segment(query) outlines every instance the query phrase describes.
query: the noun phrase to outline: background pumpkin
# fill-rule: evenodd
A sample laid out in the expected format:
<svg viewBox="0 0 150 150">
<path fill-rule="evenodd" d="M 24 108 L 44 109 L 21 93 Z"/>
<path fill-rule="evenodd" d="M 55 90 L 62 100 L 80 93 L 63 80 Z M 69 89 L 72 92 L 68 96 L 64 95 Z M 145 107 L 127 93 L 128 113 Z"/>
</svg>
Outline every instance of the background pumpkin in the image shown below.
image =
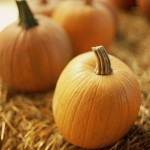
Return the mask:
<svg viewBox="0 0 150 150">
<path fill-rule="evenodd" d="M 112 13 L 107 6 L 102 3 L 101 2 L 101 5 L 99 0 L 83 0 L 85 1 L 80 0 L 76 0 L 76 1 L 72 0 L 68 0 L 63 2 L 57 7 L 52 16 L 53 20 L 62 26 L 68 34 L 71 40 L 73 47 L 75 51 L 75 55 L 88 51 L 89 51 L 92 45 L 97 45 L 101 44 L 108 48 L 111 44 L 115 36 L 116 30 L 116 21 Z"/>
<path fill-rule="evenodd" d="M 148 0 L 137 0 L 137 4 L 139 7 L 139 8 L 144 15 L 148 18 L 150 19 L 150 1 Z"/>
<path fill-rule="evenodd" d="M 49 16 L 51 16 L 54 10 L 57 6 L 61 0 L 28 0 L 29 4 L 29 6 L 30 6 L 32 11 L 35 13 L 41 14 Z"/>
<path fill-rule="evenodd" d="M 116 7 L 124 9 L 129 9 L 136 5 L 136 0 L 110 0 Z"/>
<path fill-rule="evenodd" d="M 72 53 L 70 43 L 66 34 L 62 28 L 61 28 L 49 19 L 43 16 L 36 16 L 36 20 L 33 16 L 25 0 L 19 0 L 15 2 L 17 2 L 19 10 L 19 14 L 20 18 L 19 24 L 16 22 L 10 25 L 3 30 L 0 35 L 0 44 L 1 42 L 0 51 L 0 76 L 2 77 L 3 81 L 7 83 L 10 88 L 21 91 L 25 91 L 29 92 L 36 91 L 41 91 L 54 86 L 61 72 L 65 66 L 71 58 Z"/>
<path fill-rule="evenodd" d="M 110 11 L 114 18 L 114 20 L 116 24 L 116 30 L 118 30 L 118 12 L 119 14 L 118 10 L 117 10 L 115 5 L 109 0 L 100 0 L 98 1 L 100 5 L 103 4 L 107 7 L 108 7 L 109 11 Z"/>
<path fill-rule="evenodd" d="M 66 67 L 62 73 L 58 81 L 54 95 L 53 102 L 53 111 L 55 120 L 58 128 L 66 139 L 70 142 L 78 146 L 85 148 L 101 148 L 109 145 L 115 142 L 125 135 L 131 127 L 137 117 L 141 101 L 140 94 L 140 88 L 137 80 L 133 72 L 129 68 L 128 66 L 118 59 L 110 55 L 108 56 L 104 48 L 102 47 L 97 47 L 93 49 L 96 55 L 96 59 L 93 52 L 90 52 L 80 55 L 71 61 Z M 97 63 L 95 62 L 97 57 Z"/>
</svg>

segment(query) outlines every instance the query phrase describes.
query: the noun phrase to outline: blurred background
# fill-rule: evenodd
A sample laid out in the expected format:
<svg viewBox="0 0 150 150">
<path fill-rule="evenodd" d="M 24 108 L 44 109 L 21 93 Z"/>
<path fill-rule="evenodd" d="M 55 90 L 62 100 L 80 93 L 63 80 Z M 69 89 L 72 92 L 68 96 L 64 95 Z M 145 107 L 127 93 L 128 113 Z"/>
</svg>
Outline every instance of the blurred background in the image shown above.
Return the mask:
<svg viewBox="0 0 150 150">
<path fill-rule="evenodd" d="M 16 20 L 18 16 L 18 12 L 16 7 L 15 2 L 14 0 L 0 0 L 0 31 L 6 26 L 11 23 L 15 21 Z"/>
</svg>

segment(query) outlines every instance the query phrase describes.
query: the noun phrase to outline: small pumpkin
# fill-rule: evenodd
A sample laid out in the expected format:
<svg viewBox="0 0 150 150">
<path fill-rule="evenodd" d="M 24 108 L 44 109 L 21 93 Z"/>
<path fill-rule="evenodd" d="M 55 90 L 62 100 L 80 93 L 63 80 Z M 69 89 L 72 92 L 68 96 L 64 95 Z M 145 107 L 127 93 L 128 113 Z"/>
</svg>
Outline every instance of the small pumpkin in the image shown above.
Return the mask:
<svg viewBox="0 0 150 150">
<path fill-rule="evenodd" d="M 144 15 L 149 19 L 150 19 L 150 0 L 137 0 L 137 4 L 139 7 L 139 8 Z"/>
<path fill-rule="evenodd" d="M 112 43 L 115 36 L 116 30 L 116 24 L 114 16 L 110 10 L 108 6 L 105 5 L 98 0 L 69 0 L 61 3 L 55 10 L 52 16 L 52 17 L 54 21 L 62 26 L 68 34 L 71 40 L 74 50 L 75 55 L 76 55 L 89 51 L 92 45 L 98 45 L 99 43 L 103 45 L 108 48 L 111 44 Z"/>
<path fill-rule="evenodd" d="M 41 14 L 49 16 L 51 16 L 53 12 L 57 6 L 59 4 L 60 0 L 28 0 L 29 5 L 31 8 L 31 9 L 34 13 Z"/>
<path fill-rule="evenodd" d="M 103 46 L 99 46 L 93 48 L 94 53 L 90 52 L 80 55 L 73 59 L 66 67 L 62 73 L 57 83 L 53 99 L 53 112 L 56 124 L 58 128 L 64 137 L 70 142 L 75 145 L 85 148 L 92 149 L 105 147 L 115 142 L 124 136 L 129 130 L 135 121 L 138 114 L 141 101 L 140 92 L 140 88 L 137 80 L 135 74 L 131 71 L 127 65 L 120 60 L 113 56 L 107 54 Z"/>
<path fill-rule="evenodd" d="M 29 8 L 25 0 L 16 0 L 18 6 L 19 12 L 19 22 L 16 22 L 8 26 L 1 32 L 0 37 L 0 44 L 1 42 L 0 51 L 0 75 L 10 88 L 16 90 L 28 92 L 41 91 L 45 90 L 54 86 L 55 85 L 60 74 L 70 59 L 72 54 L 70 42 L 64 30 L 55 23 L 48 18 L 43 16 L 38 16 L 34 17 Z"/>
<path fill-rule="evenodd" d="M 130 9 L 135 6 L 136 6 L 136 0 L 110 0 L 115 6 L 121 9 L 127 9 L 125 10 Z"/>
</svg>

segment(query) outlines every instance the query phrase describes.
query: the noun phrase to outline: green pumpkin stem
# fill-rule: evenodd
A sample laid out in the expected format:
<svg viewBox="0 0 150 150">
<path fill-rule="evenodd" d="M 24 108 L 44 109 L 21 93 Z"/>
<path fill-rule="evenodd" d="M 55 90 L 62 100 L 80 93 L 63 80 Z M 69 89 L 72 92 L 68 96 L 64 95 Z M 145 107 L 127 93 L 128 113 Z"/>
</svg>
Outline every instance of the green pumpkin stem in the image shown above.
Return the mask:
<svg viewBox="0 0 150 150">
<path fill-rule="evenodd" d="M 112 73 L 111 64 L 110 60 L 106 51 L 104 47 L 102 46 L 98 46 L 96 47 L 92 47 L 92 49 L 96 56 L 97 61 L 96 66 L 95 73 L 98 75 L 110 75 Z"/>
<path fill-rule="evenodd" d="M 38 23 L 36 19 L 34 17 L 26 1 L 24 0 L 16 0 L 17 6 L 18 6 L 19 16 L 19 25 L 26 29 L 32 28 L 33 27 L 37 25 L 38 25 Z"/>
</svg>

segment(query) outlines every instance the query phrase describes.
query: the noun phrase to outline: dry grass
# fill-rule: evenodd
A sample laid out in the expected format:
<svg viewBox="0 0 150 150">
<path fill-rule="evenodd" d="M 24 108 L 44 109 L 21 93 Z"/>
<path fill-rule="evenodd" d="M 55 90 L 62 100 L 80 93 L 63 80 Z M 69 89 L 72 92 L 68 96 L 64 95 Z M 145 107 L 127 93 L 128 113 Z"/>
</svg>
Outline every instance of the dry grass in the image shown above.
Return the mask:
<svg viewBox="0 0 150 150">
<path fill-rule="evenodd" d="M 51 111 L 52 96 L 53 92 L 48 93 L 44 94 L 38 94 L 30 95 L 20 94 L 10 95 L 6 87 L 0 82 L 0 149 L 3 150 L 63 150 L 84 150 L 68 143 L 57 130 L 53 118 L 52 109 Z M 128 14 L 123 12 L 119 14 L 120 21 L 118 33 L 116 40 L 112 46 L 112 53 L 121 59 L 129 65 L 137 75 L 141 86 L 142 99 L 142 103 L 139 115 L 137 120 L 135 124 L 126 136 L 122 139 L 109 148 L 105 148 L 104 150 L 150 150 L 150 65 L 149 61 L 150 57 L 150 46 L 149 48 L 150 40 L 150 24 L 136 9 L 134 11 Z"/>
</svg>

